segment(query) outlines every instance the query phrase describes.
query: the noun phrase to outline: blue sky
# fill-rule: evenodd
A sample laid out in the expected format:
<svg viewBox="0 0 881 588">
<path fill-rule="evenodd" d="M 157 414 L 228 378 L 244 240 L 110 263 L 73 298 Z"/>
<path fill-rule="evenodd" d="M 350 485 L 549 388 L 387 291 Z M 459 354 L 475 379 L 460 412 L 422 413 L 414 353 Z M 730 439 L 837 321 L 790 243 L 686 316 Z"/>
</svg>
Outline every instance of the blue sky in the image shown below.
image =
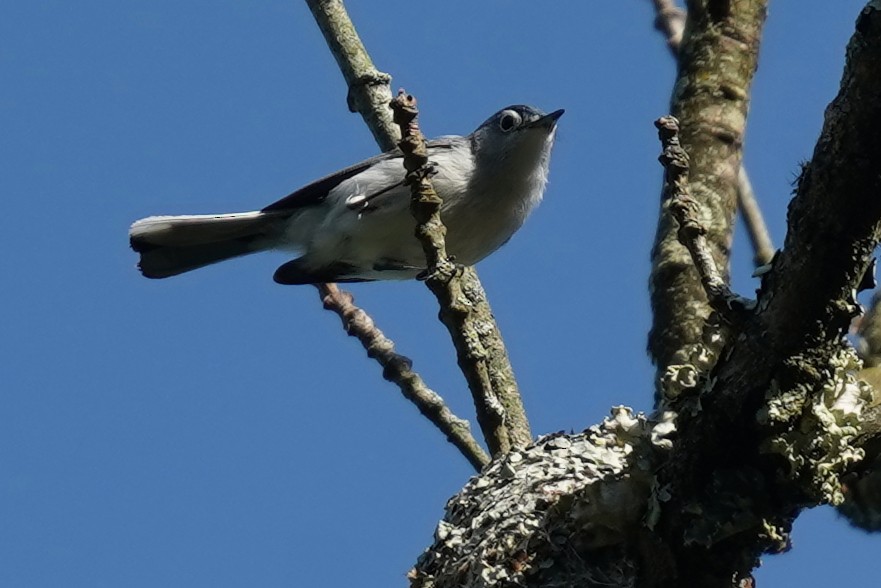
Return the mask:
<svg viewBox="0 0 881 588">
<path fill-rule="evenodd" d="M 5 279 L 0 347 L 0 585 L 13 587 L 284 586 L 404 586 L 404 575 L 430 539 L 445 502 L 471 475 L 468 464 L 380 376 L 380 370 L 321 306 L 312 287 L 277 287 L 270 278 L 283 255 L 253 256 L 166 281 L 145 281 L 135 270 L 125 231 L 134 219 L 153 214 L 207 213 L 257 209 L 317 177 L 377 152 L 361 120 L 345 110 L 345 85 L 304 3 L 289 0 L 146 2 L 32 0 L 0 3 L 0 186 L 5 197 L 0 257 Z M 545 201 L 511 242 L 479 267 L 508 345 L 535 433 L 582 429 L 600 420 L 614 404 L 650 409 L 653 373 L 643 349 L 650 320 L 646 286 L 660 181 L 654 119 L 666 112 L 674 66 L 652 24 L 649 1 L 537 3 L 451 1 L 441 3 L 349 2 L 352 16 L 378 67 L 419 97 L 426 134 L 466 133 L 505 104 L 529 103 L 545 110 L 564 108 Z M 797 163 L 810 156 L 825 106 L 836 93 L 845 49 L 862 0 L 773 3 L 752 103 L 745 159 L 778 245 Z M 459 415 L 472 418 L 472 407 L 432 297 L 420 283 L 355 284 L 354 296 Z M 815 509 L 796 523 L 793 552 L 765 559 L 759 585 L 857 585 L 870 570 L 881 540 L 852 530 L 829 509 Z M 734 263 L 735 287 L 751 296 L 750 252 L 739 230 Z"/>
</svg>

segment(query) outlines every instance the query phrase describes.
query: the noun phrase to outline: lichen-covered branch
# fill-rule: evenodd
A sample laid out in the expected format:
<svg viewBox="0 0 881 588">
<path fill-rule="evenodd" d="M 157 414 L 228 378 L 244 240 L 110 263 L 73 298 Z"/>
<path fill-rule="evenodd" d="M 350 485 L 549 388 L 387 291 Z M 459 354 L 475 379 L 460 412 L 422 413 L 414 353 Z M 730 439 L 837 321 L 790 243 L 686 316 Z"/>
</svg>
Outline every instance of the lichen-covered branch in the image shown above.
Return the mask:
<svg viewBox="0 0 881 588">
<path fill-rule="evenodd" d="M 391 113 L 387 106 L 392 97 L 390 86 L 391 76 L 376 69 L 355 29 L 341 0 L 305 0 L 320 28 L 331 51 L 335 58 L 348 86 L 347 102 L 350 111 L 360 113 L 382 151 L 392 150 L 399 139 L 398 130 L 392 120 Z"/>
<path fill-rule="evenodd" d="M 824 127 L 810 163 L 806 167 L 789 210 L 786 245 L 763 277 L 756 308 L 722 352 L 712 371 L 696 382 L 691 409 L 679 411 L 679 439 L 658 480 L 672 496 L 656 527 L 665 544 L 677 546 L 673 554 L 680 570 L 701 570 L 679 579 L 681 584 L 696 585 L 729 578 L 732 570 L 746 575 L 762 553 L 786 549 L 792 522 L 801 509 L 823 503 L 839 504 L 859 485 L 851 485 L 850 474 L 862 468 L 866 451 L 878 440 L 872 388 L 856 379 L 858 360 L 843 338 L 857 310 L 854 294 L 865 283 L 864 276 L 881 235 L 881 106 L 876 99 L 881 91 L 881 2 L 874 0 L 863 10 L 850 43 L 840 92 L 827 109 Z"/>
<path fill-rule="evenodd" d="M 871 268 L 872 255 L 881 236 L 881 178 L 878 172 L 881 166 L 881 80 L 877 74 L 881 65 L 881 2 L 874 0 L 866 5 L 856 22 L 856 31 L 848 46 L 846 64 L 839 93 L 826 110 L 824 126 L 810 162 L 806 165 L 797 185 L 797 194 L 789 209 L 789 231 L 784 247 L 763 287 L 774 293 L 766 308 L 768 333 L 776 339 L 792 341 L 795 329 L 802 332 L 801 346 L 817 344 L 843 335 L 859 309 L 853 294 L 865 284 L 864 276 Z M 880 417 L 876 395 L 874 408 L 868 412 L 862 430 L 877 432 L 865 438 L 870 458 L 859 474 L 862 479 L 848 481 L 850 499 L 843 510 L 856 524 L 878 530 L 881 507 L 871 492 L 859 492 L 860 487 L 879 488 L 877 434 Z"/>
<path fill-rule="evenodd" d="M 700 220 L 707 230 L 706 238 L 716 264 L 727 282 L 733 218 L 736 210 L 738 180 L 750 87 L 756 66 L 760 39 L 766 11 L 766 2 L 762 0 L 693 0 L 688 3 L 688 18 L 678 55 L 679 69 L 671 102 L 672 114 L 682 122 L 681 142 L 691 158 L 690 180 L 692 196 L 700 205 L 704 215 Z M 669 209 L 669 202 L 664 199 L 652 254 L 652 270 L 650 285 L 653 314 L 653 324 L 649 337 L 649 350 L 660 374 L 671 364 L 681 360 L 689 347 L 700 341 L 703 326 L 711 310 L 689 253 L 678 241 L 676 224 Z"/>
<path fill-rule="evenodd" d="M 446 517 L 438 524 L 433 545 L 424 552 L 408 575 L 411 588 L 440 588 L 528 586 L 554 588 L 576 586 L 651 586 L 638 581 L 641 571 L 637 548 L 629 543 L 638 537 L 651 502 L 654 456 L 670 445 L 664 434 L 672 430 L 666 422 L 654 423 L 619 406 L 603 423 L 577 435 L 556 434 L 541 438 L 531 447 L 516 450 L 495 461 L 448 502 Z"/>
<path fill-rule="evenodd" d="M 422 414 L 444 434 L 449 442 L 456 446 L 477 471 L 489 463 L 489 457 L 472 435 L 468 421 L 459 418 L 451 412 L 441 397 L 427 386 L 420 376 L 412 370 L 412 363 L 410 359 L 395 352 L 394 342 L 387 338 L 364 311 L 354 304 L 353 295 L 341 290 L 334 284 L 319 284 L 318 288 L 326 309 L 331 310 L 339 316 L 347 333 L 360 341 L 369 356 L 377 361 L 383 368 L 383 377 L 398 386 L 404 397 L 412 402 Z"/>
<path fill-rule="evenodd" d="M 499 386 L 498 380 L 493 377 L 490 357 L 499 350 L 488 349 L 480 331 L 482 324 L 474 320 L 481 317 L 474 312 L 474 299 L 465 292 L 470 280 L 476 280 L 476 275 L 472 273 L 467 276 L 447 257 L 444 238 L 446 232 L 440 213 L 442 201 L 433 188 L 430 177 L 433 172 L 424 139 L 418 125 L 416 99 L 402 90 L 391 103 L 395 122 L 400 125 L 402 137 L 399 146 L 404 154 L 404 165 L 408 173 L 406 181 L 412 189 L 411 211 L 417 222 L 416 235 L 422 245 L 427 260 L 427 269 L 423 276 L 427 286 L 437 298 L 441 307 L 440 317 L 450 333 L 457 352 L 459 365 L 465 376 L 474 399 L 478 421 L 492 455 L 506 453 L 515 447 L 523 447 L 531 441 L 530 431 L 512 372 L 509 386 Z M 502 346 L 503 359 L 510 369 Z M 497 333 L 494 321 L 491 327 Z M 486 306 L 484 297 L 482 306 Z"/>
</svg>

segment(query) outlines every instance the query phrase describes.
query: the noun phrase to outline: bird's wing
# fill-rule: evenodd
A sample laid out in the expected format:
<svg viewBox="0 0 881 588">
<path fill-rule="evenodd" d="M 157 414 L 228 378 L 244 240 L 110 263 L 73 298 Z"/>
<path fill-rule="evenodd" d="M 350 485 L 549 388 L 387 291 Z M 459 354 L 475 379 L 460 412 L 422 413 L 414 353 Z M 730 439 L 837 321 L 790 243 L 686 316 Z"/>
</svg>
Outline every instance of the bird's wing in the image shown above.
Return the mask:
<svg viewBox="0 0 881 588">
<path fill-rule="evenodd" d="M 378 155 L 319 179 L 303 187 L 262 209 L 262 212 L 289 211 L 303 207 L 318 204 L 324 201 L 330 192 L 341 183 L 363 172 L 379 162 L 394 159 L 402 159 L 402 153 L 398 148 Z M 455 137 L 443 137 L 426 143 L 429 148 L 447 149 L 452 148 Z M 395 185 L 390 185 L 387 189 L 391 189 Z"/>
</svg>

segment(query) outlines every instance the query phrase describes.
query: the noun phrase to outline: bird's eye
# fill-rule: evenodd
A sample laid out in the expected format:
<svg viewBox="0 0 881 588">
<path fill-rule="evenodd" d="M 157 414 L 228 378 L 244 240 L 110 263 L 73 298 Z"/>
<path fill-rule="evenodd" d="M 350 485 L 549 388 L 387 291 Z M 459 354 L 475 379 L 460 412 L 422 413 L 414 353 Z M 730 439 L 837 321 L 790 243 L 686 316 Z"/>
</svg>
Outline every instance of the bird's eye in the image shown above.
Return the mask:
<svg viewBox="0 0 881 588">
<path fill-rule="evenodd" d="M 506 110 L 501 115 L 499 119 L 499 127 L 504 132 L 509 132 L 521 124 L 522 120 L 521 116 L 516 111 L 510 110 Z"/>
</svg>

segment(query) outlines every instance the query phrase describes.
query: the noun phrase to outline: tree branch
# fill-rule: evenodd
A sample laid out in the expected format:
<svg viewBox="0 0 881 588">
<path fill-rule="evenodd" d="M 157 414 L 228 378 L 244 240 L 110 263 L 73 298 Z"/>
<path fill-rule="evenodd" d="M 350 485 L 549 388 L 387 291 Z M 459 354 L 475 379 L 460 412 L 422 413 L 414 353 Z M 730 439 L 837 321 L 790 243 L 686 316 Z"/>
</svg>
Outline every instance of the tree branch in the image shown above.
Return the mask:
<svg viewBox="0 0 881 588">
<path fill-rule="evenodd" d="M 745 167 L 741 165 L 738 177 L 737 195 L 738 209 L 740 213 L 754 252 L 753 260 L 755 268 L 760 268 L 770 263 L 776 251 L 768 229 L 754 192 L 753 188 Z"/>
<path fill-rule="evenodd" d="M 412 588 L 535 586 L 735 587 L 752 585 L 750 574 L 762 554 L 787 549 L 791 523 L 803 508 L 842 500 L 841 478 L 860 464 L 862 450 L 881 437 L 871 432 L 871 390 L 855 380 L 856 356 L 842 341 L 854 310 L 853 291 L 859 288 L 881 231 L 881 101 L 881 37 L 881 0 L 872 0 L 859 18 L 839 96 L 832 103 L 814 156 L 790 206 L 786 247 L 763 277 L 757 307 L 732 328 L 734 335 L 718 353 L 706 347 L 708 356 L 676 404 L 680 412 L 661 414 L 654 423 L 620 408 L 602 424 L 578 435 L 554 435 L 496 460 L 451 500 L 432 544 L 409 575 Z M 729 7 L 731 19 L 760 18 L 748 3 L 712 1 L 713 10 Z M 853 492 L 878 492 L 880 479 L 868 486 L 852 486 Z"/>
<path fill-rule="evenodd" d="M 881 65 L 881 2 L 874 0 L 867 4 L 857 19 L 855 33 L 848 44 L 846 65 L 839 93 L 827 108 L 824 126 L 810 162 L 805 167 L 797 185 L 797 194 L 789 209 L 789 231 L 784 248 L 763 285 L 769 292 L 767 327 L 770 336 L 782 342 L 788 337 L 799 345 L 789 353 L 799 354 L 842 336 L 859 310 L 854 294 L 866 284 L 865 275 L 871 270 L 874 251 L 881 236 L 881 176 L 878 172 L 881 166 L 881 80 L 877 74 Z M 881 428 L 881 412 L 877 407 L 879 391 L 876 387 L 875 407 L 863 418 L 860 446 L 866 446 L 867 460 L 853 472 L 858 479 L 848 481 L 847 501 L 841 510 L 855 525 L 878 530 L 881 520 L 881 508 L 875 492 L 859 492 L 860 487 L 879 488 L 879 453 L 878 432 Z M 867 355 L 871 367 L 860 377 L 873 383 L 874 357 Z M 874 347 L 874 336 L 866 330 L 864 341 Z M 794 332 L 802 332 L 800 339 L 793 337 Z"/>
<path fill-rule="evenodd" d="M 350 111 L 360 113 L 382 151 L 392 150 L 399 139 L 398 128 L 393 122 L 388 105 L 392 97 L 390 86 L 391 76 L 376 69 L 357 33 L 341 0 L 305 0 L 320 28 L 331 51 L 334 56 L 348 86 L 347 103 Z"/>
<path fill-rule="evenodd" d="M 756 309 L 728 344 L 715 368 L 694 388 L 692 410 L 679 412 L 680 438 L 658 480 L 674 498 L 663 512 L 658 527 L 666 545 L 678 545 L 676 559 L 687 564 L 679 569 L 698 569 L 721 582 L 734 569 L 747 574 L 762 553 L 786 549 L 792 522 L 801 509 L 823 503 L 839 504 L 846 498 L 842 480 L 862 466 L 864 449 L 879 440 L 871 388 L 855 380 L 856 356 L 842 340 L 857 309 L 854 293 L 860 288 L 881 233 L 881 105 L 877 100 L 881 87 L 881 2 L 874 0 L 863 10 L 850 43 L 840 93 L 826 110 L 826 120 L 811 161 L 805 169 L 790 207 L 785 246 L 763 278 Z M 685 583 L 700 584 L 704 576 L 688 576 Z"/>
<path fill-rule="evenodd" d="M 706 237 L 707 230 L 700 220 L 700 206 L 690 195 L 688 180 L 689 166 L 689 158 L 679 141 L 679 121 L 669 116 L 660 118 L 655 122 L 663 148 L 663 152 L 659 159 L 665 169 L 665 179 L 664 190 L 669 210 L 678 223 L 677 237 L 680 243 L 688 250 L 699 276 L 710 306 L 731 323 L 735 322 L 743 315 L 744 311 L 753 307 L 753 303 L 733 293 L 717 267 Z"/>
<path fill-rule="evenodd" d="M 750 86 L 756 66 L 761 31 L 765 15 L 765 1 L 743 0 L 691 0 L 682 44 L 678 53 L 679 69 L 671 104 L 672 114 L 682 122 L 681 142 L 691 157 L 691 192 L 704 214 L 701 222 L 707 230 L 706 239 L 723 280 L 727 281 L 733 218 L 736 208 L 738 178 Z M 663 200 L 652 257 L 651 296 L 654 322 L 649 336 L 649 350 L 662 375 L 670 364 L 682 362 L 692 346 L 700 342 L 703 326 L 711 310 L 690 256 L 678 241 L 676 225 L 669 209 L 669 201 Z"/>
<path fill-rule="evenodd" d="M 422 277 L 439 302 L 441 320 L 448 329 L 457 352 L 459 366 L 465 376 L 475 403 L 477 419 L 492 455 L 503 454 L 518 446 L 524 446 L 532 440 L 519 395 L 511 373 L 511 386 L 498 387 L 492 376 L 489 351 L 485 347 L 466 290 L 468 277 L 447 257 L 445 245 L 445 229 L 440 214 L 442 199 L 436 194 L 430 180 L 433 170 L 423 136 L 418 125 L 418 111 L 415 98 L 401 90 L 391 104 L 395 122 L 400 125 L 402 137 L 399 146 L 404 154 L 404 165 L 408 172 L 406 182 L 412 189 L 411 211 L 417 222 L 415 233 L 421 244 L 426 257 L 427 268 Z"/>
<path fill-rule="evenodd" d="M 394 343 L 385 337 L 365 312 L 354 305 L 352 294 L 339 290 L 335 284 L 317 284 L 318 291 L 326 309 L 336 312 L 340 317 L 348 333 L 357 337 L 369 354 L 382 365 L 384 378 L 398 385 L 402 392 L 463 454 L 478 471 L 488 462 L 488 457 L 472 435 L 467 421 L 460 419 L 451 413 L 440 396 L 430 390 L 412 369 L 410 359 L 394 353 Z M 400 137 L 398 126 L 393 122 L 389 105 L 391 94 L 388 84 L 391 78 L 374 67 L 341 1 L 337 0 L 306 0 L 344 76 L 349 88 L 348 101 L 350 110 L 359 112 L 382 150 L 386 151 L 394 148 Z"/>
<path fill-rule="evenodd" d="M 462 294 L 453 304 L 441 304 L 441 317 L 446 325 L 449 319 L 443 317 L 468 311 L 471 328 L 465 335 L 453 335 L 454 341 L 459 337 L 468 339 L 468 347 L 458 350 L 460 368 L 466 373 L 464 366 L 479 361 L 483 363 L 493 392 L 492 396 L 502 409 L 507 439 L 498 449 L 523 446 L 531 442 L 531 434 L 514 375 L 497 325 L 476 272 L 473 268 L 465 268 L 461 274 Z M 376 71 L 340 0 L 306 0 L 310 7 L 349 85 L 349 101 L 361 114 L 382 149 L 387 150 L 394 148 L 400 138 L 399 128 L 393 121 L 390 107 L 391 93 L 384 74 L 375 75 Z M 483 401 L 475 397 L 479 413 L 492 407 L 483 407 Z"/>
<path fill-rule="evenodd" d="M 662 33 L 674 58 L 678 60 L 680 47 L 684 31 L 687 14 L 685 10 L 678 7 L 675 0 L 652 0 L 656 14 L 654 25 L 656 30 Z"/>
<path fill-rule="evenodd" d="M 638 550 L 627 546 L 639 534 L 652 491 L 653 453 L 669 443 L 658 432 L 668 424 L 651 423 L 643 416 L 618 406 L 602 424 L 576 435 L 557 434 L 539 438 L 533 446 L 516 450 L 496 460 L 448 502 L 445 517 L 436 530 L 434 544 L 425 551 L 408 575 L 411 588 L 441 588 L 529 586 L 535 587 L 602 586 L 651 586 L 639 580 Z"/>
<path fill-rule="evenodd" d="M 398 386 L 405 398 L 414 403 L 422 415 L 429 419 L 446 437 L 448 441 L 459 449 L 478 472 L 489 462 L 489 457 L 480 446 L 471 433 L 468 421 L 456 417 L 448 408 L 441 397 L 427 386 L 418 374 L 412 370 L 412 360 L 394 352 L 394 342 L 387 338 L 364 311 L 355 305 L 352 294 L 341 290 L 334 284 L 320 284 L 318 288 L 326 309 L 336 313 L 340 318 L 347 333 L 360 341 L 370 357 L 376 360 L 383 368 L 383 377 Z"/>
<path fill-rule="evenodd" d="M 877 0 L 868 3 L 857 20 L 856 31 L 847 48 L 847 59 L 839 94 L 827 108 L 824 126 L 810 162 L 798 180 L 796 195 L 789 207 L 788 218 L 789 228 L 784 247 L 761 289 L 774 293 L 767 306 L 769 334 L 775 341 L 832 341 L 841 337 L 859 310 L 853 294 L 861 288 L 881 233 L 881 173 L 881 101 L 877 100 L 881 91 L 881 30 L 881 7 Z"/>
</svg>

